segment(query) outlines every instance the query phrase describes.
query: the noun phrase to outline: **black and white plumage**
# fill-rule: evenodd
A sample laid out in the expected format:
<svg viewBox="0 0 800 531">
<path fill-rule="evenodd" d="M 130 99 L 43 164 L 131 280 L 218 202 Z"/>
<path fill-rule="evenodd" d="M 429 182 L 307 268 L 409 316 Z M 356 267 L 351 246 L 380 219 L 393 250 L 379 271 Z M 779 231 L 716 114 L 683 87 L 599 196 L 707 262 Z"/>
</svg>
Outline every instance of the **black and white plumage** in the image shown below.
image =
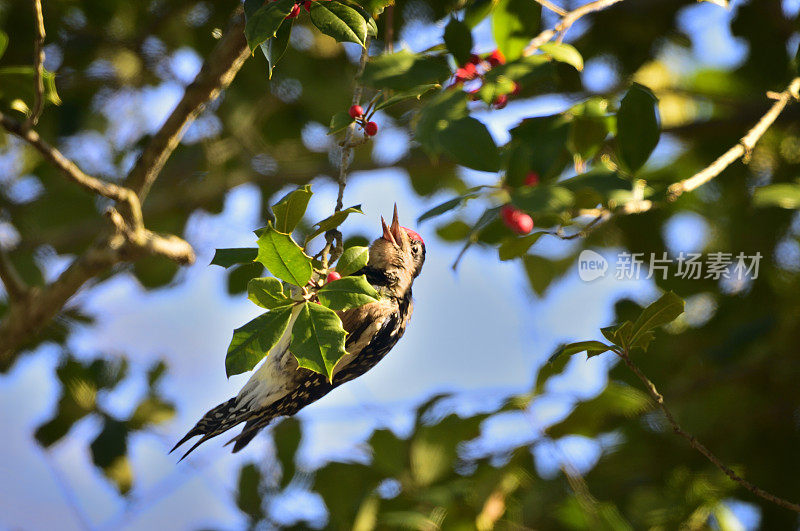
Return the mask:
<svg viewBox="0 0 800 531">
<path fill-rule="evenodd" d="M 300 367 L 289 350 L 290 332 L 297 313 L 293 314 L 286 332 L 237 396 L 212 409 L 175 445 L 174 450 L 195 436 L 202 436 L 184 455 L 183 459 L 202 443 L 244 422 L 242 432 L 231 440 L 234 452 L 241 450 L 265 427 L 275 418 L 293 415 L 305 406 L 318 400 L 337 387 L 364 374 L 386 356 L 402 336 L 413 311 L 412 292 L 413 281 L 419 275 L 425 259 L 425 247 L 422 239 L 415 231 L 399 226 L 396 207 L 391 227 L 382 220 L 383 235 L 371 244 L 369 264 L 356 274 L 363 274 L 382 296 L 380 300 L 363 306 L 338 313 L 348 334 L 345 346 L 347 353 L 335 367 L 331 383 L 325 376 Z"/>
</svg>

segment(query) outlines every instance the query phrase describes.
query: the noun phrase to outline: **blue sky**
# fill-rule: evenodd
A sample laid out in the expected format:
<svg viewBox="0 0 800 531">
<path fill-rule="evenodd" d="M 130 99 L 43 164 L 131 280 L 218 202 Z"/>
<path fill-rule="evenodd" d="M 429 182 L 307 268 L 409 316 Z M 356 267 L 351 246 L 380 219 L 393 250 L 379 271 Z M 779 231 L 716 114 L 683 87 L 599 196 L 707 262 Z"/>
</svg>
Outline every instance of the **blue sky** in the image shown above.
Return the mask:
<svg viewBox="0 0 800 531">
<path fill-rule="evenodd" d="M 179 465 L 166 451 L 206 410 L 236 393 L 248 375 L 225 379 L 224 355 L 233 330 L 261 312 L 243 296 L 227 296 L 224 271 L 208 265 L 215 248 L 253 245 L 252 231 L 262 220 L 256 188 L 244 184 L 228 193 L 221 215 L 194 214 L 185 235 L 198 252 L 197 264 L 183 271 L 176 286 L 147 293 L 126 273 L 80 294 L 81 304 L 98 318 L 98 325 L 74 334 L 69 346 L 80 356 L 127 354 L 137 371 L 163 356 L 170 365 L 163 389 L 179 406 L 177 418 L 154 432 L 133 436 L 130 448 L 136 483 L 131 502 L 123 502 L 92 464 L 87 447 L 101 426 L 92 418 L 79 422 L 69 436 L 46 453 L 31 441 L 34 428 L 50 416 L 57 400 L 53 371 L 58 359 L 56 349 L 46 346 L 20 360 L 11 373 L 0 378 L 0 401 L 15 406 L 0 408 L 0 425 L 5 426 L 4 451 L 0 453 L 0 528 L 118 529 L 183 528 L 206 526 L 237 528 L 243 521 L 232 500 L 240 463 L 267 458 L 272 450 L 267 437 L 260 437 L 237 457 L 221 448 L 224 439 L 214 440 Z M 457 392 L 465 409 L 490 406 L 509 394 L 528 389 L 541 362 L 563 341 L 597 338 L 599 328 L 612 322 L 612 303 L 623 295 L 645 302 L 658 295 L 650 282 L 619 282 L 611 277 L 585 284 L 572 269 L 539 300 L 532 296 L 519 262 L 499 263 L 494 250 L 471 249 L 455 274 L 449 267 L 460 249 L 434 237 L 435 222 L 416 226 L 417 216 L 447 196 L 421 201 L 411 190 L 404 175 L 393 169 L 351 175 L 344 203 L 363 204 L 365 215 L 351 218 L 343 228 L 345 233 L 378 235 L 380 215 L 388 216 L 396 201 L 402 223 L 420 232 L 428 243 L 427 263 L 415 286 L 416 310 L 407 334 L 387 358 L 372 371 L 300 412 L 305 434 L 299 459 L 308 468 L 330 459 L 364 454 L 357 445 L 377 426 L 387 426 L 402 434 L 410 430 L 410 409 L 435 392 Z M 575 400 L 595 395 L 604 387 L 609 359 L 601 356 L 588 361 L 576 356 L 563 376 L 554 378 L 548 394 L 533 405 L 529 414 L 507 414 L 483 425 L 483 438 L 496 445 L 535 440 L 541 428 L 567 414 Z M 727 31 L 731 13 L 705 2 L 685 9 L 680 21 L 693 37 L 693 56 L 674 67 L 693 68 L 702 65 L 731 68 L 747 53 Z M 111 116 L 129 116 L 143 106 L 151 111 L 138 117 L 140 130 L 156 128 L 200 63 L 192 50 L 179 50 L 171 61 L 174 80 L 136 93 L 108 94 L 97 102 Z M 570 105 L 563 97 L 512 102 L 505 110 L 478 114 L 500 143 L 506 140 L 507 129 L 525 116 L 558 112 Z M 119 119 L 113 122 L 110 141 L 88 136 L 75 143 L 74 155 L 93 147 L 78 161 L 99 173 L 115 172 L 104 156 L 110 144 L 122 143 L 132 134 Z M 706 238 L 703 218 L 686 214 L 669 223 L 666 235 L 673 249 L 701 249 Z M 599 456 L 603 443 L 572 436 L 557 449 L 580 469 L 589 469 Z M 124 415 L 144 390 L 143 379 L 134 377 L 102 400 L 113 411 Z M 336 197 L 333 184 L 316 181 L 308 218 L 321 219 L 329 214 Z M 379 156 L 396 157 L 405 137 L 388 127 L 377 140 Z M 283 514 L 320 514 L 319 500 L 299 495 L 283 505 Z M 613 82 L 613 71 L 599 62 L 586 65 L 587 85 L 595 88 Z M 411 48 L 421 49 L 437 38 L 435 32 L 424 28 L 402 35 Z M 536 450 L 544 474 L 554 473 L 554 449 L 539 445 Z M 571 243 L 543 238 L 536 251 L 561 255 Z M 486 24 L 476 30 L 479 51 L 493 48 Z M 188 139 L 215 133 L 213 118 Z M 658 149 L 662 157 L 679 148 L 666 139 Z M 465 176 L 478 184 L 495 177 L 472 173 Z M 51 260 L 49 273 L 54 276 L 66 260 Z M 752 525 L 752 514 L 737 505 L 737 514 Z M 786 11 L 798 10 L 797 1 L 786 1 Z M 577 24 L 571 38 L 582 31 Z"/>
</svg>

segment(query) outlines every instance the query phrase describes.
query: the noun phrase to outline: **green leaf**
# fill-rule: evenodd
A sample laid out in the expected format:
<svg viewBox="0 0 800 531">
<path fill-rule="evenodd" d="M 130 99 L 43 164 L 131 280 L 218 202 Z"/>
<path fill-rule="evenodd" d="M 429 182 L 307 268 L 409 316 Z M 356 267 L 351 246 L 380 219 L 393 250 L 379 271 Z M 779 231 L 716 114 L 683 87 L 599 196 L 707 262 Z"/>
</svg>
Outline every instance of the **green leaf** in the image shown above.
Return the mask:
<svg viewBox="0 0 800 531">
<path fill-rule="evenodd" d="M 228 377 L 252 370 L 279 342 L 289 326 L 293 313 L 293 307 L 285 306 L 263 314 L 235 330 L 225 358 L 226 373 Z"/>
<path fill-rule="evenodd" d="M 174 417 L 175 413 L 175 409 L 174 405 L 154 396 L 148 396 L 139 403 L 128 421 L 129 428 L 135 430 L 140 430 L 147 427 L 161 424 L 168 421 Z"/>
<path fill-rule="evenodd" d="M 522 56 L 522 52 L 528 44 L 540 31 L 541 5 L 534 0 L 499 0 L 495 5 L 492 15 L 492 27 L 493 35 L 499 49 L 510 62 Z"/>
<path fill-rule="evenodd" d="M 329 128 L 328 134 L 334 134 L 346 128 L 356 120 L 348 113 L 350 112 L 342 111 L 338 112 L 332 116 Z"/>
<path fill-rule="evenodd" d="M 312 3 L 310 13 L 312 23 L 323 33 L 334 38 L 337 42 L 353 42 L 365 46 L 368 29 L 368 23 L 364 16 L 353 8 L 336 1 L 317 1 Z"/>
<path fill-rule="evenodd" d="M 295 0 L 278 0 L 276 1 L 267 3 L 255 11 L 251 16 L 247 18 L 245 29 L 245 34 L 251 53 L 257 47 L 269 39 L 273 38 L 283 22 L 290 13 L 295 4 Z"/>
<path fill-rule="evenodd" d="M 548 42 L 540 46 L 538 49 L 545 53 L 555 60 L 561 62 L 571 65 L 579 71 L 583 70 L 584 64 L 583 59 L 580 53 L 576 48 L 569 44 L 563 43 Z"/>
<path fill-rule="evenodd" d="M 8 44 L 9 40 L 7 34 L 1 30 L 0 31 L 0 58 L 2 58 L 3 54 L 4 54 Z"/>
<path fill-rule="evenodd" d="M 471 245 L 477 242 L 480 232 L 498 217 L 500 209 L 500 207 L 494 207 L 485 210 L 484 212 L 470 231 L 467 241 L 459 253 L 459 258 L 464 255 Z M 457 267 L 458 259 L 453 266 L 454 270 Z"/>
<path fill-rule="evenodd" d="M 658 110 L 658 100 L 650 89 L 635 82 L 622 100 L 617 116 L 617 146 L 620 159 L 630 172 L 634 174 L 641 168 L 648 159 L 658 143 L 660 135 L 660 126 Z"/>
<path fill-rule="evenodd" d="M 550 378 L 563 372 L 570 358 L 566 356 L 561 357 L 553 355 L 548 359 L 550 360 L 538 369 L 534 389 L 535 396 L 544 393 L 545 387 Z"/>
<path fill-rule="evenodd" d="M 380 297 L 378 293 L 369 283 L 364 275 L 357 276 L 348 276 L 326 284 L 318 290 L 317 294 L 322 305 L 334 310 L 345 310 L 358 307 L 377 301 Z"/>
<path fill-rule="evenodd" d="M 260 44 L 260 46 L 268 62 L 268 78 L 272 79 L 273 70 L 288 48 L 292 28 L 294 20 L 289 19 L 282 23 L 276 33 L 274 38 L 270 39 L 265 42 Z"/>
<path fill-rule="evenodd" d="M 444 33 L 444 41 L 448 50 L 454 57 L 458 65 L 464 65 L 470 61 L 473 42 L 472 35 L 469 27 L 462 22 L 452 17 L 446 26 Z"/>
<path fill-rule="evenodd" d="M 296 321 L 292 330 L 291 345 L 291 351 L 298 361 L 299 366 L 326 376 L 330 382 L 332 378 L 333 370 L 340 359 L 346 354 L 345 345 L 346 332 L 342 326 L 341 320 L 335 312 L 318 304 L 306 302 L 302 304 Z"/>
<path fill-rule="evenodd" d="M 473 117 L 466 117 L 451 123 L 440 133 L 439 137 L 443 150 L 459 164 L 466 167 L 480 171 L 497 172 L 500 166 L 500 157 L 497 145 L 485 125 Z"/>
<path fill-rule="evenodd" d="M 252 278 L 248 283 L 248 299 L 260 307 L 267 309 L 273 309 L 293 304 L 293 300 L 286 296 L 283 291 L 283 287 L 280 281 L 273 277 Z"/>
<path fill-rule="evenodd" d="M 291 481 L 295 474 L 295 459 L 300 443 L 302 436 L 300 422 L 295 418 L 291 417 L 284 419 L 272 429 L 272 435 L 275 446 L 277 459 L 281 466 L 281 486 L 285 488 Z"/>
<path fill-rule="evenodd" d="M 411 89 L 399 92 L 377 104 L 375 110 L 381 110 L 405 101 L 415 99 L 420 100 L 422 95 L 430 91 L 442 87 L 438 84 L 425 84 Z"/>
<path fill-rule="evenodd" d="M 313 194 L 310 185 L 304 185 L 288 194 L 272 207 L 275 218 L 274 226 L 276 230 L 283 233 L 290 234 L 301 220 L 305 213 L 308 204 Z"/>
<path fill-rule="evenodd" d="M 571 124 L 569 118 L 563 115 L 554 115 L 541 117 L 527 118 L 518 126 L 511 130 L 512 140 L 508 147 L 522 145 L 532 148 L 522 152 L 528 157 L 527 162 L 528 171 L 534 171 L 544 180 L 553 179 L 561 174 L 566 164 L 572 160 L 567 149 L 567 144 L 571 128 Z"/>
<path fill-rule="evenodd" d="M 419 112 L 414 134 L 415 140 L 421 144 L 429 153 L 438 154 L 442 149 L 441 134 L 452 122 L 468 117 L 467 96 L 462 90 L 449 90 L 435 94 Z"/>
<path fill-rule="evenodd" d="M 518 189 L 512 194 L 512 203 L 518 207 L 526 211 L 537 214 L 541 213 L 560 212 L 572 206 L 574 202 L 574 194 L 564 187 L 558 186 L 539 185 L 535 187 L 526 187 Z"/>
<path fill-rule="evenodd" d="M 635 346 L 641 334 L 673 321 L 684 311 L 684 301 L 673 292 L 668 292 L 644 309 L 640 315 L 633 324 L 630 344 Z"/>
<path fill-rule="evenodd" d="M 261 232 L 258 242 L 259 249 L 256 260 L 266 267 L 275 277 L 299 287 L 305 286 L 311 278 L 313 270 L 311 260 L 289 235 L 277 231 L 270 224 L 259 232 Z"/>
<path fill-rule="evenodd" d="M 361 79 L 362 83 L 373 88 L 399 90 L 410 90 L 421 85 L 430 84 L 439 84 L 450 76 L 451 72 L 445 56 L 435 56 L 415 54 L 409 50 L 405 49 L 391 54 L 384 54 L 371 59 L 366 65 Z"/>
<path fill-rule="evenodd" d="M 492 10 L 493 4 L 493 0 L 475 0 L 470 3 L 467 6 L 464 17 L 464 22 L 469 28 L 473 28 L 488 16 Z"/>
<path fill-rule="evenodd" d="M 127 455 L 127 445 L 128 429 L 125 423 L 107 417 L 103 429 L 90 446 L 93 463 L 103 470 L 104 475 L 115 484 L 120 493 L 125 494 L 131 489 L 133 482 L 133 473 Z"/>
<path fill-rule="evenodd" d="M 591 340 L 561 345 L 549 359 L 547 363 L 551 363 L 561 356 L 563 355 L 568 357 L 581 352 L 587 351 L 590 357 L 611 350 L 612 347 L 605 344 L 599 341 Z"/>
<path fill-rule="evenodd" d="M 469 189 L 468 193 L 456 197 L 442 203 L 425 212 L 418 218 L 417 222 L 420 223 L 424 221 L 438 216 L 454 209 L 458 207 L 470 199 L 477 197 L 480 195 L 478 191 L 484 188 L 483 185 Z"/>
<path fill-rule="evenodd" d="M 778 183 L 757 188 L 754 193 L 753 200 L 754 204 L 758 207 L 778 207 L 788 209 L 800 209 L 800 184 L 786 183 Z"/>
<path fill-rule="evenodd" d="M 536 232 L 528 235 L 507 240 L 501 244 L 498 250 L 500 261 L 506 261 L 525 255 L 532 245 L 533 246 L 540 238 L 547 233 L 544 232 Z"/>
<path fill-rule="evenodd" d="M 238 264 L 242 264 L 251 263 L 256 260 L 258 253 L 258 248 L 227 248 L 225 249 L 217 249 L 210 265 L 217 265 L 227 269 Z"/>
<path fill-rule="evenodd" d="M 356 10 L 367 22 L 367 34 L 371 37 L 378 37 L 378 29 L 376 20 L 365 7 L 353 0 L 344 0 L 342 3 Z M 380 8 L 381 13 L 384 8 Z"/>
<path fill-rule="evenodd" d="M 346 249 L 336 263 L 336 270 L 343 278 L 360 270 L 368 264 L 369 258 L 369 248 L 365 246 L 353 246 Z"/>
<path fill-rule="evenodd" d="M 319 222 L 314 226 L 318 227 L 306 238 L 306 243 L 318 236 L 341 225 L 347 218 L 351 214 L 355 213 L 362 214 L 361 205 L 356 205 L 340 211 Z"/>
<path fill-rule="evenodd" d="M 258 467 L 252 462 L 241 467 L 239 474 L 236 501 L 237 507 L 254 522 L 258 522 L 265 516 L 262 505 L 263 498 L 261 492 L 262 475 Z"/>
</svg>

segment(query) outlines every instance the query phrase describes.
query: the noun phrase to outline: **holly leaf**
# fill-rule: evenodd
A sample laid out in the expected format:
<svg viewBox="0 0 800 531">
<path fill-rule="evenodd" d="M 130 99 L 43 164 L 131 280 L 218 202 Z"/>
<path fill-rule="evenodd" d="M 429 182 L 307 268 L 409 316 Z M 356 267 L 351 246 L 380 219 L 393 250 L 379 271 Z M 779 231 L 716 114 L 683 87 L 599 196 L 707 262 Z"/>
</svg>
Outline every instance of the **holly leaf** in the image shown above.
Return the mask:
<svg viewBox="0 0 800 531">
<path fill-rule="evenodd" d="M 452 75 L 445 56 L 433 56 L 417 54 L 405 49 L 391 54 L 384 54 L 370 60 L 366 65 L 361 78 L 362 83 L 373 88 L 399 90 L 410 90 L 421 85 L 440 83 Z"/>
<path fill-rule="evenodd" d="M 295 4 L 295 0 L 277 0 L 268 3 L 253 12 L 251 16 L 247 17 L 245 29 L 245 35 L 251 52 L 264 42 L 274 37 L 283 22 L 290 13 Z"/>
<path fill-rule="evenodd" d="M 292 307 L 286 306 L 263 314 L 235 330 L 225 358 L 226 373 L 228 377 L 252 370 L 281 340 L 286 332 L 292 318 L 293 311 Z"/>
<path fill-rule="evenodd" d="M 342 224 L 347 218 L 351 214 L 355 213 L 362 214 L 361 205 L 356 205 L 340 211 L 319 222 L 314 226 L 318 227 L 306 238 L 306 243 L 323 233 L 336 228 Z"/>
<path fill-rule="evenodd" d="M 638 342 L 641 337 L 648 332 L 658 327 L 671 322 L 684 312 L 684 301 L 673 292 L 668 292 L 644 309 L 640 315 L 632 325 L 631 334 L 631 338 L 629 342 L 630 346 L 642 346 Z"/>
<path fill-rule="evenodd" d="M 293 19 L 288 19 L 282 23 L 275 34 L 275 37 L 259 44 L 268 62 L 268 79 L 272 78 L 273 71 L 279 61 L 283 56 L 288 48 L 289 41 L 293 24 Z"/>
<path fill-rule="evenodd" d="M 612 349 L 612 347 L 599 341 L 591 340 L 561 345 L 548 360 L 548 364 L 553 362 L 562 355 L 571 356 L 578 353 L 586 351 L 590 357 L 603 353 Z"/>
<path fill-rule="evenodd" d="M 258 253 L 258 248 L 227 248 L 225 249 L 217 249 L 210 265 L 217 265 L 225 268 L 229 268 L 235 265 L 251 263 L 256 260 Z"/>
<path fill-rule="evenodd" d="M 468 193 L 455 197 L 440 204 L 423 213 L 416 222 L 420 223 L 424 221 L 438 216 L 454 209 L 460 206 L 470 199 L 477 197 L 480 190 L 484 188 L 483 185 L 469 189 Z"/>
<path fill-rule="evenodd" d="M 461 165 L 478 171 L 495 172 L 499 170 L 500 164 L 500 157 L 498 148 L 487 128 L 483 123 L 472 117 L 466 117 L 452 122 L 438 135 L 443 150 L 456 162 Z"/>
<path fill-rule="evenodd" d="M 469 27 L 464 23 L 455 18 L 451 18 L 446 27 L 444 33 L 444 41 L 448 50 L 454 57 L 458 65 L 464 65 L 470 61 L 473 42 L 472 34 Z"/>
<path fill-rule="evenodd" d="M 276 277 L 284 281 L 301 287 L 306 285 L 312 276 L 313 270 L 311 260 L 288 234 L 280 233 L 270 224 L 260 231 L 258 242 L 258 253 L 256 260 L 263 265 Z"/>
<path fill-rule="evenodd" d="M 503 242 L 498 249 L 499 259 L 502 261 L 507 261 L 525 255 L 530 248 L 544 235 L 547 233 L 544 232 L 536 232 L 525 236 L 509 239 Z"/>
<path fill-rule="evenodd" d="M 260 307 L 267 309 L 273 309 L 293 304 L 295 302 L 284 294 L 282 284 L 277 278 L 271 277 L 252 278 L 248 283 L 248 299 Z"/>
<path fill-rule="evenodd" d="M 756 189 L 753 196 L 753 203 L 759 207 L 769 207 L 773 206 L 788 209 L 800 209 L 800 184 L 788 183 L 778 183 L 761 187 Z"/>
<path fill-rule="evenodd" d="M 290 234 L 301 220 L 305 213 L 308 204 L 313 194 L 310 185 L 305 185 L 287 194 L 272 207 L 275 218 L 274 226 L 276 230 L 282 233 Z"/>
<path fill-rule="evenodd" d="M 492 15 L 492 32 L 498 47 L 508 61 L 512 61 L 522 56 L 522 52 L 528 44 L 540 31 L 541 6 L 534 0 L 499 0 L 495 5 Z"/>
<path fill-rule="evenodd" d="M 644 164 L 648 159 L 658 143 L 660 135 L 660 124 L 657 105 L 658 101 L 652 91 L 646 87 L 635 82 L 622 100 L 617 116 L 617 145 L 619 158 L 631 173 L 635 174 Z"/>
<path fill-rule="evenodd" d="M 292 330 L 290 349 L 298 362 L 299 366 L 326 376 L 331 382 L 334 367 L 342 357 L 346 355 L 345 344 L 346 333 L 339 317 L 334 311 L 319 304 L 306 302 L 299 306 L 300 310 Z"/>
<path fill-rule="evenodd" d="M 329 128 L 328 134 L 334 134 L 345 129 L 356 120 L 348 113 L 350 112 L 342 111 L 337 113 L 332 116 Z"/>
<path fill-rule="evenodd" d="M 368 29 L 368 22 L 357 10 L 334 0 L 322 2 L 318 1 L 311 4 L 310 16 L 313 24 L 323 33 L 334 38 L 337 42 L 353 42 L 365 46 Z"/>
<path fill-rule="evenodd" d="M 328 283 L 318 290 L 317 294 L 322 305 L 334 310 L 345 310 L 358 307 L 377 301 L 380 297 L 377 291 L 369 283 L 364 275 L 345 277 Z"/>
<path fill-rule="evenodd" d="M 540 46 L 539 50 L 550 56 L 554 60 L 568 64 L 572 66 L 579 71 L 583 70 L 584 64 L 582 56 L 578 50 L 573 46 L 569 44 L 563 43 L 548 42 Z"/>
<path fill-rule="evenodd" d="M 422 95 L 430 91 L 442 87 L 437 82 L 432 84 L 424 84 L 411 89 L 399 92 L 378 104 L 375 108 L 376 111 L 381 110 L 405 101 L 415 99 L 420 100 Z"/>
<path fill-rule="evenodd" d="M 369 248 L 364 246 L 354 246 L 346 249 L 336 263 L 336 271 L 343 277 L 351 275 L 366 266 L 369 260 Z"/>
<path fill-rule="evenodd" d="M 258 467 L 252 462 L 241 467 L 239 474 L 236 501 L 237 507 L 250 518 L 253 522 L 257 522 L 264 517 L 264 513 L 262 505 L 263 500 L 260 492 L 260 488 L 262 481 L 262 476 Z"/>
</svg>

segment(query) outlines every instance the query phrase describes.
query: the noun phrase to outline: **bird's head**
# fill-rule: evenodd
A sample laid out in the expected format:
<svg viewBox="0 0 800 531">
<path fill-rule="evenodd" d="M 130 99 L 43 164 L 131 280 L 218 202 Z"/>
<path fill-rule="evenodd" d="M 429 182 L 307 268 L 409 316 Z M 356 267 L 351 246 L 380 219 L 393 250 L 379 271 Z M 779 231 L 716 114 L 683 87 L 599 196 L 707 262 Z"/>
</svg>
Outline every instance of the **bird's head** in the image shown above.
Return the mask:
<svg viewBox="0 0 800 531">
<path fill-rule="evenodd" d="M 420 273 L 425 260 L 425 245 L 423 239 L 413 230 L 400 226 L 396 205 L 391 225 L 387 225 L 383 217 L 381 220 L 383 233 L 381 237 L 375 240 L 370 247 L 369 266 L 385 272 L 389 278 L 396 280 L 394 287 L 399 294 L 405 293 L 411 286 L 414 280 Z"/>
</svg>

